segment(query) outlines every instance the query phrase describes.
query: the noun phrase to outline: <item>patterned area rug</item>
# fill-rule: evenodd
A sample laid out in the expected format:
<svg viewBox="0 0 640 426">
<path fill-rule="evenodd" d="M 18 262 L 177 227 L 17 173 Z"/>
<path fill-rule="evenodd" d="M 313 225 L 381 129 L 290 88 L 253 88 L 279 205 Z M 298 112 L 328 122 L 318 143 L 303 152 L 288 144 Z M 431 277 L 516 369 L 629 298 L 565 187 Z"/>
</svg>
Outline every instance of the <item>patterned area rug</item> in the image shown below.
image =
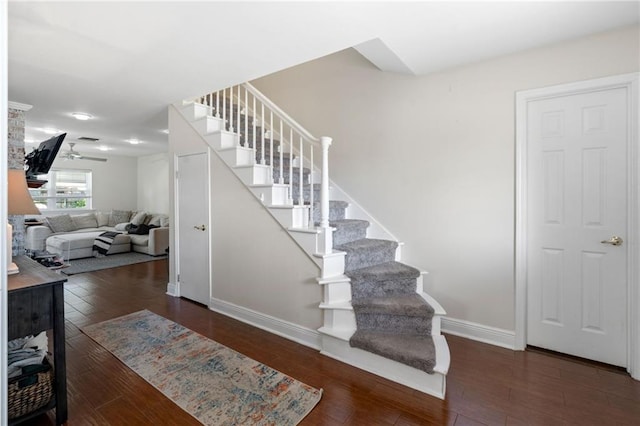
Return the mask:
<svg viewBox="0 0 640 426">
<path fill-rule="evenodd" d="M 156 256 L 151 256 L 143 253 L 134 252 L 115 254 L 97 258 L 93 257 L 70 260 L 70 266 L 60 270 L 67 275 L 72 275 L 87 272 L 139 263 L 159 260 L 167 257 L 166 255 Z"/>
<path fill-rule="evenodd" d="M 144 310 L 132 314 L 84 327 L 82 331 L 117 357 L 129 367 L 202 423 L 208 425 L 296 425 L 311 411 L 320 400 L 322 391 L 311 387 L 154 313 Z"/>
</svg>

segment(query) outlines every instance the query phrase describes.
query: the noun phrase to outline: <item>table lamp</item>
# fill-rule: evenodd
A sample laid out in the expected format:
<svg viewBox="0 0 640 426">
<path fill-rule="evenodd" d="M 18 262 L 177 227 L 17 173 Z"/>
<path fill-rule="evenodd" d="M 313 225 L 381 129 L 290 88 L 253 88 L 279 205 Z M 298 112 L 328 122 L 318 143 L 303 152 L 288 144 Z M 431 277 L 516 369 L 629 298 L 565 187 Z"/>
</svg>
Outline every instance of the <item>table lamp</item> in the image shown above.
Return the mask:
<svg viewBox="0 0 640 426">
<path fill-rule="evenodd" d="M 40 214 L 40 212 L 34 203 L 27 186 L 25 172 L 21 169 L 8 169 L 8 184 L 8 210 L 7 215 L 14 215 Z M 14 274 L 19 272 L 17 265 L 13 262 L 12 255 L 12 227 L 8 222 L 7 227 L 8 242 L 7 249 L 9 254 L 8 259 L 8 274 Z"/>
</svg>

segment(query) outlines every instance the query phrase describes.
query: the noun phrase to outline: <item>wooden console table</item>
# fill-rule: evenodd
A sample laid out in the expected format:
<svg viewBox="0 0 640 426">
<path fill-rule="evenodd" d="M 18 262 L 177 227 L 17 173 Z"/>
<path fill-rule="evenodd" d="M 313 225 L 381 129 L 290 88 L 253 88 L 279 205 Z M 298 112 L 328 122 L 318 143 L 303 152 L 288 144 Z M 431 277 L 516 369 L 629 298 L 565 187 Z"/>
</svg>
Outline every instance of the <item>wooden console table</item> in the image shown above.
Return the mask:
<svg viewBox="0 0 640 426">
<path fill-rule="evenodd" d="M 16 419 L 11 420 L 9 424 L 17 424 L 32 418 L 51 409 L 56 407 L 56 422 L 59 426 L 67 421 L 67 399 L 65 345 L 64 297 L 63 284 L 67 279 L 25 256 L 19 256 L 12 258 L 21 271 L 17 274 L 8 276 L 8 334 L 10 340 L 30 335 L 36 335 L 43 331 L 53 329 L 54 346 L 53 351 L 54 377 L 54 396 L 48 405 L 40 409 Z"/>
</svg>

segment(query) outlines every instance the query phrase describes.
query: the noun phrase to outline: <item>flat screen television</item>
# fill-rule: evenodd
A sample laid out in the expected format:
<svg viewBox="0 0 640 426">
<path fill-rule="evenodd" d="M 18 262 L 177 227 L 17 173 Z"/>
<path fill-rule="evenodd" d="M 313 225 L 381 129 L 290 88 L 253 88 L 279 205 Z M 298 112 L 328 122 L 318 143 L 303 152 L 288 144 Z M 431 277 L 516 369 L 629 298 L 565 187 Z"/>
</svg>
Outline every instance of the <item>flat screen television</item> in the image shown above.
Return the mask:
<svg viewBox="0 0 640 426">
<path fill-rule="evenodd" d="M 67 133 L 64 133 L 53 137 L 40 143 L 38 147 L 28 154 L 25 158 L 25 165 L 27 166 L 26 175 L 27 179 L 35 179 L 39 175 L 47 174 L 49 171 L 62 144 Z"/>
</svg>

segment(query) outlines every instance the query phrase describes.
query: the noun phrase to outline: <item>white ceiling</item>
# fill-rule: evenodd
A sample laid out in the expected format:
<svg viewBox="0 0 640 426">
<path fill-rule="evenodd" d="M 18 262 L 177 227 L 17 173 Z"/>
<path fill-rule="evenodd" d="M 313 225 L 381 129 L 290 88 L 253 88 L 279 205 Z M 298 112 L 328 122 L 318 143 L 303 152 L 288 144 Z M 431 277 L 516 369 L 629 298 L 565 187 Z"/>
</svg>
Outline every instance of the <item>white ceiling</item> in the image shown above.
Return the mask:
<svg viewBox="0 0 640 426">
<path fill-rule="evenodd" d="M 482 2 L 166 2 L 10 2 L 8 6 L 9 68 L 8 85 L 10 101 L 34 105 L 27 115 L 26 138 L 39 142 L 49 137 L 39 129 L 52 127 L 68 133 L 67 142 L 83 136 L 100 138 L 98 143 L 77 143 L 76 150 L 94 156 L 100 143 L 114 149 L 108 154 L 137 156 L 166 151 L 167 105 L 208 91 L 257 78 L 350 47 L 355 47 L 382 70 L 420 75 L 639 22 L 639 2 L 552 2 Z M 81 122 L 70 117 L 71 112 L 91 113 L 95 119 Z M 136 137 L 145 143 L 133 146 L 124 140 Z"/>
</svg>

